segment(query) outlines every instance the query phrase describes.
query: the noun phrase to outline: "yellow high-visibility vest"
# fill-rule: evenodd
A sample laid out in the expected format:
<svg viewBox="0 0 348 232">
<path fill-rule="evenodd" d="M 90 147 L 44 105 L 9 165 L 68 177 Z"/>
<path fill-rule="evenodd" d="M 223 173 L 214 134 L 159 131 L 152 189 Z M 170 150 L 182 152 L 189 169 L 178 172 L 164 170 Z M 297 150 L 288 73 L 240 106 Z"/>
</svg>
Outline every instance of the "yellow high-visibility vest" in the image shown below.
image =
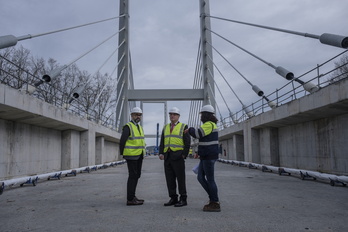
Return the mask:
<svg viewBox="0 0 348 232">
<path fill-rule="evenodd" d="M 125 146 L 122 156 L 135 156 L 143 154 L 145 154 L 145 144 L 144 133 L 142 128 L 139 124 L 139 131 L 136 125 L 133 124 L 135 123 L 130 122 L 126 124 L 130 129 L 130 135 L 127 140 Z"/>
<path fill-rule="evenodd" d="M 172 133 L 170 133 L 170 124 L 167 124 L 165 128 L 164 129 L 164 152 L 167 152 L 170 147 L 171 152 L 172 151 L 176 151 L 183 150 L 184 148 L 183 134 L 186 124 L 180 123 L 178 123 L 173 129 Z"/>
</svg>

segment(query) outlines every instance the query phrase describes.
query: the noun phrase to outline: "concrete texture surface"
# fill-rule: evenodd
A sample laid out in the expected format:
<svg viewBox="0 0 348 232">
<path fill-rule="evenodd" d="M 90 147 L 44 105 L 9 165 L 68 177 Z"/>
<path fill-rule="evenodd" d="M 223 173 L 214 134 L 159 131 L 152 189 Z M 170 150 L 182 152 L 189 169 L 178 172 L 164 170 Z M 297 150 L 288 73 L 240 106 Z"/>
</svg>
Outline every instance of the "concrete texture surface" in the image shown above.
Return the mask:
<svg viewBox="0 0 348 232">
<path fill-rule="evenodd" d="M 315 231 L 319 232 L 334 231 L 348 231 L 348 187 L 332 186 L 328 183 L 302 179 L 292 176 L 281 176 L 277 174 L 225 164 L 220 162 L 216 162 L 216 181 L 218 186 L 221 205 L 221 212 L 203 212 L 201 207 L 209 201 L 207 195 L 196 179 L 196 175 L 191 170 L 198 161 L 193 159 L 186 159 L 188 200 L 188 205 L 180 208 L 162 206 L 169 200 L 164 176 L 163 163 L 158 157 L 150 156 L 144 160 L 142 176 L 139 181 L 137 192 L 138 198 L 146 199 L 144 205 L 138 206 L 126 206 L 127 165 L 125 164 L 75 176 L 65 177 L 59 180 L 41 181 L 34 187 L 30 185 L 11 189 L 6 189 L 0 197 L 0 232 L 25 231 L 154 231 L 239 231 L 253 232 L 280 231 L 284 232 L 305 231 Z"/>
</svg>

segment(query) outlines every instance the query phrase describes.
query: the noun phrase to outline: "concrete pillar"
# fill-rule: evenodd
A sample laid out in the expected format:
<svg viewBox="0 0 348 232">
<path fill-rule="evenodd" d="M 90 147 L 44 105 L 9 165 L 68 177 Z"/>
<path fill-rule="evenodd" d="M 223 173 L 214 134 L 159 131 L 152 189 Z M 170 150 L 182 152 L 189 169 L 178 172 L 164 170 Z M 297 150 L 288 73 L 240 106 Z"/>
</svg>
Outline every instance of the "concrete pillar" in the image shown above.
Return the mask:
<svg viewBox="0 0 348 232">
<path fill-rule="evenodd" d="M 254 163 L 261 163 L 260 145 L 260 131 L 257 129 L 251 129 L 250 132 L 250 147 L 251 147 L 250 151 L 251 153 L 249 157 L 251 157 L 251 159 L 250 161 Z"/>
<path fill-rule="evenodd" d="M 61 148 L 61 169 L 64 170 L 75 168 L 79 167 L 79 155 L 80 145 L 79 147 L 80 141 L 80 134 L 78 131 L 70 130 L 65 130 L 67 131 L 63 131 L 61 135 L 62 139 Z"/>
<path fill-rule="evenodd" d="M 95 131 L 90 129 L 89 130 L 81 132 L 80 135 L 80 154 L 79 159 L 80 167 L 86 166 L 95 165 Z"/>
<path fill-rule="evenodd" d="M 261 157 L 263 157 L 261 161 L 264 164 L 268 164 L 274 166 L 279 166 L 279 145 L 278 132 L 278 128 L 267 128 L 263 130 L 263 134 L 261 137 L 261 146 L 263 149 L 261 152 Z"/>
<path fill-rule="evenodd" d="M 105 162 L 105 144 L 104 146 L 105 141 L 104 137 L 98 137 L 96 138 L 95 153 L 95 163 L 97 164 L 101 164 Z"/>
<path fill-rule="evenodd" d="M 233 141 L 232 139 L 233 144 L 233 148 L 235 156 L 234 159 L 240 161 L 245 161 L 244 150 L 244 142 L 243 135 L 234 134 L 233 137 Z"/>
<path fill-rule="evenodd" d="M 251 126 L 250 120 L 246 121 L 244 127 L 243 125 L 244 142 L 245 160 L 243 161 L 250 162 L 259 163 L 261 162 L 260 153 L 260 134 L 258 129 L 253 129 Z"/>
<path fill-rule="evenodd" d="M 264 128 L 266 129 L 262 129 L 260 138 L 261 148 L 261 163 L 275 166 L 279 166 L 279 146 L 278 133 L 278 129 L 276 128 Z"/>
</svg>

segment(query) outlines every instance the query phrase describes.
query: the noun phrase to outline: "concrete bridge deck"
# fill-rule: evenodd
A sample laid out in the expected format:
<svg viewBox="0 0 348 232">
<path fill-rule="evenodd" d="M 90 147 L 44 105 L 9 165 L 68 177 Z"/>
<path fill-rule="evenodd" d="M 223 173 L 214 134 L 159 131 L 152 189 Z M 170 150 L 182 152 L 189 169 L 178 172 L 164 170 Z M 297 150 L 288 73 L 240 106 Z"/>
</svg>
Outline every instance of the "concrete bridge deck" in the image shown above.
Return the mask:
<svg viewBox="0 0 348 232">
<path fill-rule="evenodd" d="M 207 202 L 208 198 L 196 179 L 196 175 L 191 170 L 198 160 L 190 159 L 186 161 L 187 174 L 188 206 L 180 208 L 162 206 L 168 199 L 162 162 L 156 157 L 151 156 L 144 159 L 143 173 L 138 185 L 137 196 L 146 200 L 143 206 L 126 206 L 126 192 L 127 170 L 126 164 L 120 165 L 61 179 L 40 182 L 35 186 L 26 186 L 5 190 L 0 197 L 0 231 L 4 232 L 17 231 L 190 231 L 246 231 L 250 232 L 281 231 L 348 231 L 348 188 L 310 180 L 302 180 L 293 176 L 283 176 L 258 170 L 235 166 L 217 162 L 216 167 L 216 179 L 219 189 L 222 211 L 218 213 L 203 212 L 202 207 Z"/>
</svg>

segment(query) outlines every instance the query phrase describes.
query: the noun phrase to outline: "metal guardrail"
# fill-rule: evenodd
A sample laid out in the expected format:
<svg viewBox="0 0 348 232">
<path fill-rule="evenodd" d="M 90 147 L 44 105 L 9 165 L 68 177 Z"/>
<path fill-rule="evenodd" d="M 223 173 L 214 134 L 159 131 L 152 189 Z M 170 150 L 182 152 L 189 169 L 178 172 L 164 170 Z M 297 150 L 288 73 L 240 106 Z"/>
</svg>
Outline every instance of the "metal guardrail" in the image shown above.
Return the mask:
<svg viewBox="0 0 348 232">
<path fill-rule="evenodd" d="M 112 119 L 113 113 L 106 115 L 101 115 L 97 118 L 91 115 L 87 114 L 80 100 L 76 99 L 70 103 L 69 108 L 66 107 L 67 103 L 71 97 L 69 93 L 61 91 L 62 90 L 56 88 L 50 83 L 45 83 L 44 85 L 40 85 L 36 87 L 36 91 L 30 95 L 33 96 L 48 103 L 66 110 L 80 117 L 82 117 L 94 122 L 110 128 L 116 130 L 116 125 L 115 118 Z M 8 59 L 0 55 L 0 58 L 11 67 L 5 71 L 1 66 L 0 69 L 0 81 L 1 83 L 11 87 L 28 93 L 29 88 L 42 79 L 19 66 L 15 63 Z"/>
<path fill-rule="evenodd" d="M 32 95 L 44 101 L 68 111 L 76 115 L 110 128 L 116 130 L 117 126 L 113 113 L 109 113 L 108 115 L 101 115 L 97 118 L 87 114 L 80 100 L 76 99 L 70 104 L 69 108 L 66 108 L 66 104 L 70 98 L 69 93 L 61 91 L 49 83 L 45 83 L 45 85 L 38 86 L 36 90 Z M 343 64 L 339 67 L 335 67 L 335 63 L 339 57 L 342 57 L 348 50 L 345 51 L 301 75 L 296 78 L 307 79 L 306 83 L 309 82 L 313 82 L 320 88 L 324 88 L 329 85 L 348 77 L 348 73 L 341 73 L 340 76 L 334 76 L 335 71 L 343 66 L 348 65 L 348 63 Z M 42 80 L 13 62 L 0 55 L 0 57 L 12 67 L 10 70 L 5 70 L 0 67 L 0 79 L 1 83 L 12 87 L 19 90 L 28 92 L 28 88 L 36 82 Z M 294 80 L 292 80 L 285 85 L 266 96 L 269 100 L 274 102 L 278 106 L 282 105 L 310 94 L 304 90 L 303 86 L 298 83 Z M 249 117 L 245 111 L 246 108 L 252 111 L 254 117 L 255 116 L 265 112 L 271 110 L 267 102 L 263 97 L 231 115 L 222 119 L 218 124 L 219 131 L 225 128 L 249 119 Z M 6 78 L 6 80 L 2 77 L 5 75 L 12 78 L 10 79 Z"/>
<path fill-rule="evenodd" d="M 342 63 L 339 67 L 335 67 L 338 58 L 343 56 L 348 50 L 345 51 L 335 56 L 327 61 L 323 63 L 296 78 L 303 78 L 309 80 L 304 82 L 306 83 L 311 82 L 316 84 L 320 89 L 337 82 L 342 80 L 348 78 L 348 70 L 347 72 L 335 75 L 335 71 L 343 67 L 348 65 L 348 63 Z M 267 111 L 272 110 L 269 106 L 267 101 L 263 97 L 257 101 L 250 104 L 233 114 L 229 116 L 224 118 L 218 122 L 218 126 L 219 130 L 226 128 L 249 119 L 249 117 L 245 111 L 245 109 L 250 109 L 254 116 L 258 115 Z M 290 81 L 290 82 L 266 96 L 269 100 L 274 102 L 278 106 L 282 105 L 310 94 L 312 94 L 304 90 L 303 86 L 298 83 L 294 80 Z"/>
</svg>

